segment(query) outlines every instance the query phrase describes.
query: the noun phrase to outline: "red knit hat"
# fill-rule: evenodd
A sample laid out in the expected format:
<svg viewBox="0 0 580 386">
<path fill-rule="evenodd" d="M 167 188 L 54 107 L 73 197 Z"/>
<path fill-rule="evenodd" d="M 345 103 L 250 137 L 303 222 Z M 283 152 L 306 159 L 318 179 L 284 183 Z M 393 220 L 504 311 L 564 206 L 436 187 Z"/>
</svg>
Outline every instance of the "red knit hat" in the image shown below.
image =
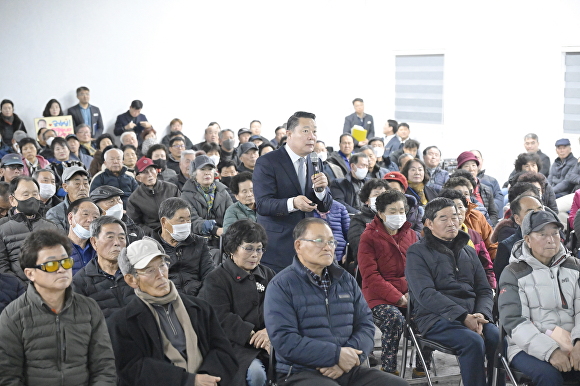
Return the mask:
<svg viewBox="0 0 580 386">
<path fill-rule="evenodd" d="M 388 173 L 382 178 L 388 181 L 394 181 L 398 182 L 403 186 L 405 191 L 408 189 L 408 183 L 406 177 L 402 174 L 399 172 L 393 171 Z"/>
<path fill-rule="evenodd" d="M 469 161 L 474 161 L 478 167 L 480 163 L 476 156 L 472 152 L 468 151 L 463 151 L 457 158 L 457 168 L 459 169 L 465 163 Z"/>
</svg>

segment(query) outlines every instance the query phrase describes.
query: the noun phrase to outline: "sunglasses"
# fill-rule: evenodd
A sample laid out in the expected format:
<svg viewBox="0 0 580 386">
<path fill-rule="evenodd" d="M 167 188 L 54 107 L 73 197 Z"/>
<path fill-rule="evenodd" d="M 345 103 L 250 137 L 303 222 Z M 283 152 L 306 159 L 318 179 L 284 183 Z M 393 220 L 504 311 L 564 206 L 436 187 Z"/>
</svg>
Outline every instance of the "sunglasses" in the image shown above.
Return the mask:
<svg viewBox="0 0 580 386">
<path fill-rule="evenodd" d="M 38 265 L 34 267 L 43 271 L 51 273 L 56 272 L 59 268 L 59 266 L 61 266 L 65 269 L 71 269 L 73 266 L 74 262 L 73 258 L 69 257 L 61 260 L 57 260 L 51 261 Z"/>
</svg>

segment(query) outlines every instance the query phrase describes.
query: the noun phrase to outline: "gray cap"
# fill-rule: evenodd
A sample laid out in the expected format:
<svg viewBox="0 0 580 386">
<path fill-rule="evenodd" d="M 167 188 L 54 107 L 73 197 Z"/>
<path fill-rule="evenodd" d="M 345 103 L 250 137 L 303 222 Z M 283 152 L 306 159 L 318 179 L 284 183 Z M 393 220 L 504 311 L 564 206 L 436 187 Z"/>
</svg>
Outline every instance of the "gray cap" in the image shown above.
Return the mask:
<svg viewBox="0 0 580 386">
<path fill-rule="evenodd" d="M 62 174 L 62 182 L 66 182 L 72 178 L 76 173 L 80 173 L 84 175 L 88 178 L 89 176 L 88 172 L 83 168 L 78 166 L 71 166 L 73 167 L 64 168 L 64 170 Z"/>
<path fill-rule="evenodd" d="M 563 229 L 563 226 L 554 212 L 550 210 L 545 210 L 543 211 L 532 211 L 527 214 L 524 218 L 521 226 L 522 236 L 528 235 L 533 232 L 541 230 L 545 225 L 554 223 L 558 228 Z"/>
<path fill-rule="evenodd" d="M 252 149 L 254 149 L 257 151 L 259 150 L 258 146 L 255 143 L 251 142 L 247 142 L 240 145 L 240 155 L 245 153 Z"/>
<path fill-rule="evenodd" d="M 205 166 L 209 165 L 215 168 L 216 166 L 212 160 L 207 156 L 205 155 L 201 155 L 196 157 L 194 161 L 192 161 L 192 163 L 196 171 L 197 170 L 202 168 Z"/>
</svg>

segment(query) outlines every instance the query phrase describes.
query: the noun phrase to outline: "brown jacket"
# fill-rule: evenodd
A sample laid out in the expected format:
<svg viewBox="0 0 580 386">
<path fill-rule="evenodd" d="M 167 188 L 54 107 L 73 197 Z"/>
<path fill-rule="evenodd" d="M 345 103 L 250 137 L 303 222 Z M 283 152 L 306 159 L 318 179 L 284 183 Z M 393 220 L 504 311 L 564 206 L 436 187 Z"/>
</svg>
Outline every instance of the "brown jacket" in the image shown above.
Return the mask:
<svg viewBox="0 0 580 386">
<path fill-rule="evenodd" d="M 468 203 L 468 208 L 465 217 L 464 224 L 469 228 L 474 230 L 479 233 L 482 237 L 491 258 L 493 261 L 495 258 L 498 245 L 497 242 L 492 243 L 491 238 L 493 233 L 493 229 L 486 220 L 484 215 L 476 209 L 477 205 L 473 203 Z"/>
</svg>

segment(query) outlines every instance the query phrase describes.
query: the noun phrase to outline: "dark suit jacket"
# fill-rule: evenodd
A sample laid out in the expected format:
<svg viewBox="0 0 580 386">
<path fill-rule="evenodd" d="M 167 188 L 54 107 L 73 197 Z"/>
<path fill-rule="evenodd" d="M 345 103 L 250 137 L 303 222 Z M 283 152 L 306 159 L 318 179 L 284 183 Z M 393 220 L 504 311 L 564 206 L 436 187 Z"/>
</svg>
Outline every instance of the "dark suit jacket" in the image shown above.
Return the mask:
<svg viewBox="0 0 580 386">
<path fill-rule="evenodd" d="M 385 146 L 385 150 L 382 158 L 389 157 L 391 153 L 399 149 L 401 144 L 401 143 L 398 136 L 396 134 L 394 137 L 389 140 L 389 142 L 384 144 Z"/>
<path fill-rule="evenodd" d="M 119 115 L 118 116 L 115 125 L 114 130 L 114 134 L 118 136 L 122 135 L 125 131 L 124 126 L 130 123 L 129 122 L 133 121 L 136 125 L 133 130 L 137 136 L 140 142 L 141 140 L 139 136 L 141 132 L 145 129 L 139 123 L 145 121 L 149 122 L 144 114 L 140 114 L 136 117 L 132 117 L 128 111 L 124 113 Z"/>
<path fill-rule="evenodd" d="M 346 117 L 344 122 L 343 133 L 351 134 L 351 130 L 354 125 L 361 125 L 360 120 L 356 114 L 357 113 L 353 113 Z M 364 120 L 364 127 L 367 131 L 367 139 L 371 139 L 375 136 L 374 131 L 374 121 L 372 116 L 365 113 Z M 354 145 L 358 147 L 358 141 L 354 139 Z"/>
<path fill-rule="evenodd" d="M 296 211 L 289 213 L 287 207 L 287 202 L 289 198 L 302 195 L 297 175 L 289 155 L 284 147 L 268 153 L 258 158 L 253 174 L 254 193 L 257 206 L 257 222 L 264 226 L 268 237 L 268 247 L 260 262 L 278 272 L 292 263 L 294 252 L 292 232 L 295 226 L 304 218 L 313 216 L 313 212 Z M 329 211 L 332 203 L 332 197 L 328 187 L 322 202 L 317 198 L 312 188 L 311 177 L 313 173 L 313 166 L 308 156 L 307 161 L 307 180 L 305 196 L 316 204 L 319 211 L 324 212 Z"/>
<path fill-rule="evenodd" d="M 89 105 L 91 118 L 91 136 L 95 139 L 103 133 L 104 128 L 102 116 L 99 108 L 93 105 Z M 85 123 L 82 116 L 79 103 L 76 105 L 68 109 L 67 114 L 72 116 L 73 122 L 75 129 L 79 124 Z"/>
<path fill-rule="evenodd" d="M 167 360 L 164 354 L 162 341 L 159 328 L 152 313 L 141 299 L 135 298 L 125 307 L 112 314 L 107 320 L 108 328 L 114 350 L 116 367 L 119 380 L 117 385 L 184 385 L 188 384 L 189 373 L 180 367 L 174 365 Z M 204 359 L 197 372 L 201 374 L 208 374 L 221 377 L 221 385 L 230 385 L 238 368 L 238 364 L 229 341 L 219 322 L 213 309 L 207 302 L 189 295 L 180 294 L 185 307 L 198 338 L 198 346 Z"/>
</svg>

